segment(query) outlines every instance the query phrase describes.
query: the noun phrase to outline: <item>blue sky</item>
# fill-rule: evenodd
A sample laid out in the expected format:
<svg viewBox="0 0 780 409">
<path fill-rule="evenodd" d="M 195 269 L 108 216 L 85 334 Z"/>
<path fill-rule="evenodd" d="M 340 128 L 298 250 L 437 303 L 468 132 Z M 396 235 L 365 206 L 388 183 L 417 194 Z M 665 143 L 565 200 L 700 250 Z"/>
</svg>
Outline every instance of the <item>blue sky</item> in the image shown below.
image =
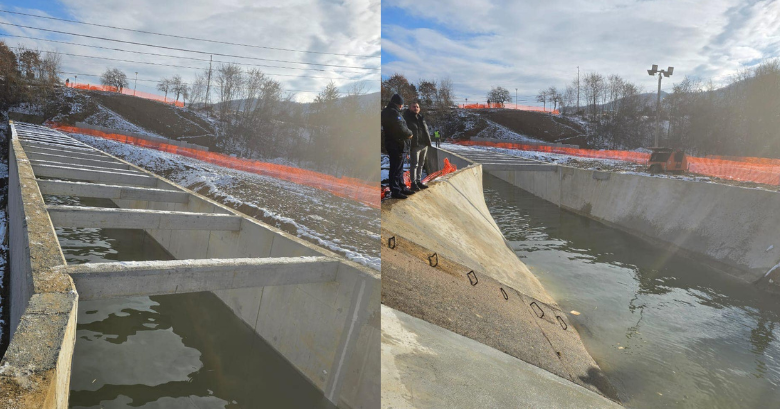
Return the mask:
<svg viewBox="0 0 780 409">
<path fill-rule="evenodd" d="M 282 3 L 269 0 L 234 0 L 229 2 L 208 0 L 170 1 L 148 0 L 120 1 L 88 0 L 43 1 L 39 0 L 0 1 L 0 9 L 153 32 L 288 49 L 350 55 L 330 55 L 252 48 L 171 38 L 4 13 L 0 13 L 0 23 L 8 23 L 165 46 L 289 62 L 267 61 L 215 56 L 214 60 L 263 65 L 257 68 L 282 83 L 283 89 L 296 91 L 298 101 L 309 101 L 328 83 L 332 80 L 343 92 L 360 83 L 366 93 L 379 91 L 380 41 L 380 0 L 346 0 L 339 2 L 327 0 L 292 0 Z M 208 68 L 208 63 L 181 57 L 204 58 L 204 55 L 66 35 L 0 24 L 0 34 L 4 34 L 171 55 L 167 57 L 153 56 L 14 37 L 2 37 L 9 46 L 23 46 L 62 53 L 63 78 L 73 79 L 74 73 L 80 73 L 78 82 L 98 83 L 99 75 L 108 68 L 120 68 L 132 80 L 138 71 L 138 90 L 157 93 L 154 86 L 160 79 L 179 74 L 186 81 L 191 81 L 197 72 Z M 133 63 L 72 56 L 65 53 L 137 61 Z M 299 62 L 345 66 L 333 67 L 297 64 Z M 193 68 L 166 67 L 147 63 L 159 63 Z M 345 67 L 374 68 L 369 70 Z"/>
<path fill-rule="evenodd" d="M 514 95 L 517 87 L 520 104 L 537 105 L 533 97 L 541 90 L 552 86 L 563 88 L 577 78 L 577 65 L 581 73 L 598 72 L 605 76 L 615 73 L 647 90 L 654 92 L 657 82 L 645 72 L 653 64 L 676 67 L 674 76 L 663 81 L 663 89 L 667 91 L 687 75 L 722 84 L 739 71 L 768 59 L 780 56 L 780 1 L 711 0 L 706 2 L 678 0 L 637 1 L 633 0 L 550 0 L 546 1 L 474 0 L 467 2 L 424 0 L 398 0 L 382 3 L 382 76 L 402 73 L 413 82 L 448 77 L 453 81 L 457 99 L 483 100 L 491 87 L 504 86 Z"/>
</svg>

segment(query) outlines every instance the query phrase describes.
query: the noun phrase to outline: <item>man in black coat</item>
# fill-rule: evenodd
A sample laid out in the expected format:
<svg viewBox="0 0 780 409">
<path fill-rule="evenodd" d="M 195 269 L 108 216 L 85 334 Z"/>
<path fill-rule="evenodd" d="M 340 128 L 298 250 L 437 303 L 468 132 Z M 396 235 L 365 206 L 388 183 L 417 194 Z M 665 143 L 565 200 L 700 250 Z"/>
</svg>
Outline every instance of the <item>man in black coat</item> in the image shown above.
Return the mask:
<svg viewBox="0 0 780 409">
<path fill-rule="evenodd" d="M 411 140 L 410 159 L 410 175 L 412 192 L 427 189 L 428 187 L 421 182 L 421 176 L 428 148 L 431 144 L 430 134 L 424 117 L 420 112 L 420 107 L 419 103 L 415 101 L 410 104 L 408 109 L 404 113 L 404 118 L 408 127 L 412 132 L 413 136 Z"/>
<path fill-rule="evenodd" d="M 403 182 L 403 161 L 405 154 L 409 150 L 407 142 L 413 135 L 402 116 L 401 111 L 403 107 L 403 100 L 400 95 L 394 94 L 389 103 L 383 110 L 381 114 L 381 124 L 385 134 L 385 148 L 388 154 L 390 162 L 389 181 L 392 198 L 404 199 L 413 192 L 406 187 Z"/>
</svg>

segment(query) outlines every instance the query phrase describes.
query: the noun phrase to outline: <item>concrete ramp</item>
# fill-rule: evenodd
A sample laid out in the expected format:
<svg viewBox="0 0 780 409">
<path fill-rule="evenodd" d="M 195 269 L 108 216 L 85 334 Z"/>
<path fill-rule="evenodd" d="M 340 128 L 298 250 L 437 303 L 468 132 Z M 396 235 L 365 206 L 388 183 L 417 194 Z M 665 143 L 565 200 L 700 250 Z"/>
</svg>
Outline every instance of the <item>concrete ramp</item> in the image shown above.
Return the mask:
<svg viewBox="0 0 780 409">
<path fill-rule="evenodd" d="M 383 311 L 382 336 L 383 406 L 388 407 L 436 408 L 441 407 L 557 407 L 616 407 L 617 393 L 585 348 L 575 328 L 534 276 L 509 247 L 486 207 L 483 194 L 481 166 L 475 164 L 431 183 L 430 188 L 403 200 L 391 200 L 382 205 L 382 304 L 396 312 Z M 511 385 L 518 379 L 503 379 L 496 373 L 532 379 L 526 382 L 534 388 L 551 387 L 550 391 L 535 394 L 517 393 Z M 410 336 L 427 339 L 423 349 L 408 348 Z M 457 384 L 459 392 L 443 397 L 441 391 L 453 389 Z M 483 360 L 498 360 L 493 368 L 484 365 Z M 411 316 L 398 321 L 405 314 Z"/>
<path fill-rule="evenodd" d="M 396 232 L 422 246 L 473 269 L 482 271 L 491 277 L 548 304 L 555 305 L 555 301 L 545 292 L 540 282 L 517 257 L 509 247 L 486 206 L 483 193 L 481 166 L 472 166 L 444 177 L 431 184 L 430 188 L 403 201 L 389 201 L 382 205 L 382 226 L 384 230 Z"/>
</svg>

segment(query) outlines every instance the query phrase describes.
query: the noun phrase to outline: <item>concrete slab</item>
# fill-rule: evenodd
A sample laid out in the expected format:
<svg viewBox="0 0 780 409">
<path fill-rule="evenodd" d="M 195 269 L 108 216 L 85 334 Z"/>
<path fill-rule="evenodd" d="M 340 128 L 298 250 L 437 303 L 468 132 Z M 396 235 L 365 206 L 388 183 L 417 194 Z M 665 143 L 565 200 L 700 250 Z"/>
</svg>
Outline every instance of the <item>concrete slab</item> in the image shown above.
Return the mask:
<svg viewBox="0 0 780 409">
<path fill-rule="evenodd" d="M 80 165 L 87 165 L 118 169 L 131 169 L 130 165 L 111 160 L 107 156 L 105 160 L 95 159 L 87 159 L 63 155 L 57 155 L 46 153 L 37 152 L 33 150 L 27 152 L 28 159 L 36 160 L 66 163 Z"/>
<path fill-rule="evenodd" d="M 145 188 L 125 186 L 51 180 L 36 180 L 42 194 L 59 195 L 98 198 L 154 201 L 174 203 L 188 203 L 189 193 L 153 188 Z"/>
<path fill-rule="evenodd" d="M 417 408 L 534 408 L 538 409 L 555 408 L 622 408 L 619 404 L 557 376 L 482 344 L 383 305 L 381 309 L 382 331 L 382 407 L 390 409 Z"/>
<path fill-rule="evenodd" d="M 53 223 L 56 227 L 85 227 L 131 229 L 191 230 L 221 230 L 236 231 L 240 229 L 242 218 L 238 216 L 222 214 L 126 209 L 85 207 L 75 206 L 45 206 Z"/>
<path fill-rule="evenodd" d="M 327 257 L 289 257 L 283 258 L 213 259 L 152 261 L 107 263 L 92 263 L 63 267 L 59 271 L 70 274 L 75 284 L 81 300 L 86 300 L 221 290 L 243 288 L 329 282 L 334 281 L 339 264 L 339 260 Z"/>
<path fill-rule="evenodd" d="M 92 169 L 65 167 L 61 166 L 41 165 L 33 164 L 33 171 L 37 177 L 50 177 L 57 178 L 81 180 L 93 182 L 112 183 L 122 183 L 130 185 L 153 187 L 157 186 L 157 180 L 153 177 L 142 174 L 132 173 L 126 173 L 103 171 Z"/>
</svg>

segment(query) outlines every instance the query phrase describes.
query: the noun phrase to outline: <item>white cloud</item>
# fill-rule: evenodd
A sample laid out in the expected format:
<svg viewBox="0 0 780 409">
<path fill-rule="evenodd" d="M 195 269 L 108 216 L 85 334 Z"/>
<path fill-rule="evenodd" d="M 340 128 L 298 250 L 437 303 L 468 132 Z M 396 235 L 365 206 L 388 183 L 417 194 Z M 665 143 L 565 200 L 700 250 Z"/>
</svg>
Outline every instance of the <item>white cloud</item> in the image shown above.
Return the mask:
<svg viewBox="0 0 780 409">
<path fill-rule="evenodd" d="M 402 73 L 415 82 L 420 78 L 439 78 L 449 76 L 455 84 L 458 98 L 484 99 L 491 86 L 503 86 L 520 94 L 520 102 L 531 102 L 538 91 L 551 86 L 564 87 L 576 78 L 578 65 L 582 74 L 593 71 L 606 75 L 617 74 L 649 90 L 655 89 L 655 81 L 644 72 L 653 64 L 676 67 L 672 81 L 665 80 L 662 88 L 667 89 L 686 75 L 722 81 L 746 66 L 780 55 L 780 1 L 761 1 L 715 0 L 704 2 L 669 0 L 645 1 L 611 0 L 607 1 L 557 0 L 542 2 L 487 0 L 454 3 L 431 0 L 399 0 L 382 4 L 385 9 L 400 8 L 416 19 L 429 22 L 429 28 L 407 29 L 387 20 L 383 22 L 383 48 L 399 60 L 383 63 L 383 74 Z"/>
<path fill-rule="evenodd" d="M 62 0 L 61 5 L 68 15 L 53 16 L 81 21 L 140 30 L 270 47 L 344 54 L 379 56 L 380 49 L 380 0 L 347 0 L 336 3 L 326 0 L 313 1 L 295 0 L 284 2 L 242 0 L 222 1 L 204 0 L 180 1 L 138 0 L 131 2 L 108 2 L 101 0 Z M 304 53 L 252 48 L 157 36 L 8 14 L 0 14 L 0 21 L 57 30 L 159 45 L 250 57 L 347 66 L 378 67 L 380 59 Z M 215 60 L 288 67 L 317 68 L 325 71 L 313 71 L 282 68 L 257 67 L 267 73 L 290 75 L 273 77 L 289 90 L 320 91 L 332 78 L 338 87 L 346 88 L 355 81 L 364 81 L 369 91 L 378 91 L 379 72 L 347 68 L 315 66 L 214 56 Z M 63 71 L 100 75 L 106 68 L 116 67 L 126 72 L 131 79 L 138 70 L 138 78 L 156 80 L 178 74 L 189 82 L 198 70 L 63 56 Z M 56 49 L 61 52 L 193 67 L 208 68 L 208 62 L 136 54 L 7 37 L 6 42 L 10 45 L 22 44 L 44 50 Z M 208 59 L 208 55 L 196 54 L 68 36 L 9 26 L 0 26 L 9 33 L 107 47 Z M 40 10 L 3 6 L 5 9 L 33 14 L 46 14 Z M 138 89 L 154 93 L 154 83 L 138 81 Z M 298 100 L 311 100 L 316 94 L 300 93 Z M 94 77 L 89 77 L 91 81 L 99 81 Z"/>
</svg>

